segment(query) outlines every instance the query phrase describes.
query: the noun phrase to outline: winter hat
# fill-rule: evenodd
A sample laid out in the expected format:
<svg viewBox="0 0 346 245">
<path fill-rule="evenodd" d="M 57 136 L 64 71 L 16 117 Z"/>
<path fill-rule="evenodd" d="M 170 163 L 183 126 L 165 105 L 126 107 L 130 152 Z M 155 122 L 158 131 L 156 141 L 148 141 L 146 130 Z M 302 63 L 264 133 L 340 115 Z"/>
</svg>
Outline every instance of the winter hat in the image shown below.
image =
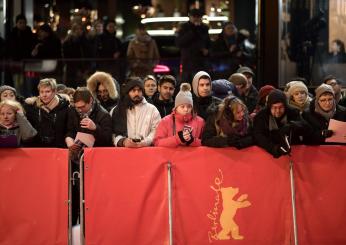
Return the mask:
<svg viewBox="0 0 346 245">
<path fill-rule="evenodd" d="M 321 95 L 325 93 L 329 93 L 333 95 L 334 96 L 335 96 L 333 88 L 329 85 L 325 84 L 321 84 L 320 86 L 316 88 L 315 92 L 315 96 L 316 100 L 317 101 Z"/>
<path fill-rule="evenodd" d="M 273 86 L 269 85 L 264 85 L 266 86 L 261 87 L 259 91 L 258 98 L 258 104 L 262 104 L 263 105 L 265 104 L 265 100 L 266 98 L 269 94 L 269 93 L 275 89 Z"/>
<path fill-rule="evenodd" d="M 182 83 L 180 86 L 180 90 L 175 99 L 175 108 L 179 106 L 179 105 L 186 104 L 190 104 L 192 107 L 193 105 L 193 101 L 191 92 L 191 88 L 190 84 L 186 83 Z"/>
<path fill-rule="evenodd" d="M 278 89 L 274 89 L 269 93 L 267 103 L 267 108 L 269 108 L 270 109 L 273 104 L 280 103 L 280 102 L 283 103 L 287 108 L 287 100 L 286 95 L 282 91 Z"/>
<path fill-rule="evenodd" d="M 255 75 L 251 68 L 250 68 L 246 66 L 241 66 L 243 67 L 237 68 L 239 69 L 235 72 L 239 73 L 243 73 L 241 74 L 247 73 L 251 74 L 252 77 L 256 76 Z"/>
<path fill-rule="evenodd" d="M 141 88 L 140 89 L 144 92 L 144 85 L 142 80 L 138 77 L 132 77 L 134 78 L 130 78 L 123 87 L 124 93 L 124 94 L 128 94 L 128 92 L 132 89 L 137 86 Z"/>
<path fill-rule="evenodd" d="M 211 79 L 210 76 L 207 72 L 203 71 L 200 71 L 196 73 L 193 79 L 192 84 L 193 91 L 196 96 L 199 97 L 198 91 L 198 87 L 199 81 L 200 80 L 202 76 L 208 77 L 211 83 Z"/>
<path fill-rule="evenodd" d="M 287 95 L 289 98 L 297 91 L 304 91 L 308 96 L 308 89 L 304 83 L 300 81 L 292 81 L 291 80 L 290 85 L 287 91 Z"/>
<path fill-rule="evenodd" d="M 237 86 L 239 85 L 242 86 L 246 86 L 247 84 L 247 78 L 241 73 L 235 73 L 231 75 L 228 80 L 232 83 Z"/>
<path fill-rule="evenodd" d="M 12 87 L 7 85 L 2 85 L 4 86 L 0 86 L 0 97 L 1 95 L 5 90 L 9 90 L 13 92 L 15 95 L 16 97 L 16 89 Z"/>
</svg>

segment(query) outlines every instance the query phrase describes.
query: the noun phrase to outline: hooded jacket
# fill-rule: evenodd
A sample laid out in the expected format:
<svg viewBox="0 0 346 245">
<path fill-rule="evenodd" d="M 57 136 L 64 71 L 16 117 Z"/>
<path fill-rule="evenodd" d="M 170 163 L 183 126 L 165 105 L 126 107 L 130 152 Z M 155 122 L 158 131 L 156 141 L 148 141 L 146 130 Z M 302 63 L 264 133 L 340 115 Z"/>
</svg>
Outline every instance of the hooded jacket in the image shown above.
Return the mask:
<svg viewBox="0 0 346 245">
<path fill-rule="evenodd" d="M 100 104 L 109 112 L 111 109 L 115 107 L 118 101 L 120 95 L 119 90 L 120 92 L 120 88 L 118 83 L 110 74 L 105 72 L 98 71 L 91 75 L 87 81 L 87 86 L 88 90 L 92 93 L 93 97 L 97 99 Z M 97 89 L 98 83 L 101 83 L 107 90 L 109 94 L 109 100 L 104 102 L 97 97 Z"/>
<path fill-rule="evenodd" d="M 200 97 L 198 91 L 198 87 L 199 81 L 202 76 L 206 76 L 209 78 L 210 82 L 210 86 L 212 86 L 212 84 L 211 79 L 208 73 L 203 71 L 199 71 L 194 77 L 192 82 L 193 94 L 194 108 L 198 115 L 201 117 L 205 120 L 207 119 L 207 110 L 209 106 L 212 106 L 217 105 L 221 103 L 221 99 L 218 98 L 211 95 L 204 97 Z"/>
</svg>

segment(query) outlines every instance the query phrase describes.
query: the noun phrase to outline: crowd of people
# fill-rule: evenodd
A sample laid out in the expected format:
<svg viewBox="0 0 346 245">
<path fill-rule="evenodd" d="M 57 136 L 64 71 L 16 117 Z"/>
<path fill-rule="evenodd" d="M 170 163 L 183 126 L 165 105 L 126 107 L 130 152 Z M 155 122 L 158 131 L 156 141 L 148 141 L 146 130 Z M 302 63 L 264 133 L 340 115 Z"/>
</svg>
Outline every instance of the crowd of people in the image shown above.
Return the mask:
<svg viewBox="0 0 346 245">
<path fill-rule="evenodd" d="M 94 146 L 136 148 L 150 146 L 200 146 L 223 147 L 232 146 L 242 148 L 257 144 L 276 157 L 290 153 L 290 144 L 324 144 L 326 139 L 334 134 L 328 129 L 329 119 L 335 119 L 341 121 L 346 121 L 345 97 L 342 97 L 339 80 L 329 75 L 322 84 L 316 88 L 314 98 L 309 92 L 303 81 L 295 80 L 288 82 L 284 92 L 267 84 L 258 90 L 252 83 L 254 74 L 249 67 L 241 67 L 226 80 L 212 80 L 208 72 L 200 71 L 195 74 L 191 83 L 181 83 L 179 92 L 174 96 L 177 85 L 176 79 L 170 75 L 161 76 L 157 82 L 155 77 L 149 75 L 143 80 L 138 77 L 129 77 L 121 87 L 109 73 L 97 71 L 86 80 L 87 87 L 80 87 L 75 90 L 56 83 L 55 79 L 47 78 L 40 80 L 38 87 L 39 96 L 24 99 L 19 96 L 14 88 L 6 85 L 0 87 L 0 119 L 1 135 L 17 135 L 17 146 L 32 147 L 54 147 L 69 148 L 72 153 L 80 151 L 81 147 L 74 141 L 78 132 L 90 134 L 95 138 Z"/>
</svg>

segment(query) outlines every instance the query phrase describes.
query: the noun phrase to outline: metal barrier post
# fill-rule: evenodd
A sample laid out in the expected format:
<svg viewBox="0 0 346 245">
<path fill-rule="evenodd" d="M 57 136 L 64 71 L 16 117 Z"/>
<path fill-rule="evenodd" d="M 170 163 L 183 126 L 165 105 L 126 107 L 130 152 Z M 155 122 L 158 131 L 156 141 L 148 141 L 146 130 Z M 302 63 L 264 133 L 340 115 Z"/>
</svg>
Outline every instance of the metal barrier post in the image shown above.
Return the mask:
<svg viewBox="0 0 346 245">
<path fill-rule="evenodd" d="M 167 176 L 168 186 L 167 184 L 168 190 L 168 211 L 169 221 L 169 244 L 172 245 L 173 245 L 173 229 L 172 206 L 172 184 L 171 167 L 171 162 L 168 162 L 167 165 Z"/>
<path fill-rule="evenodd" d="M 290 168 L 290 175 L 291 193 L 291 198 L 292 210 L 293 220 L 294 238 L 294 244 L 297 245 L 298 245 L 298 236 L 297 227 L 296 214 L 295 197 L 295 190 L 294 177 L 293 166 L 293 162 L 291 158 L 289 158 Z"/>
</svg>

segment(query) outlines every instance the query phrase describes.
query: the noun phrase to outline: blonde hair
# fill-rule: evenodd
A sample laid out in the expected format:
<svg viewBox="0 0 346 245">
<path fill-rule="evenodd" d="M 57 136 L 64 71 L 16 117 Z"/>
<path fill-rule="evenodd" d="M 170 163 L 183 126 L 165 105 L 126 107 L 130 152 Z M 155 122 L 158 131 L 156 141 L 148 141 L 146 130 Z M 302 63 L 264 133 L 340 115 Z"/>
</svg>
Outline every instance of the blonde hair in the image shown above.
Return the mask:
<svg viewBox="0 0 346 245">
<path fill-rule="evenodd" d="M 47 78 L 40 80 L 40 81 L 37 87 L 38 89 L 38 90 L 42 87 L 51 87 L 53 91 L 57 91 L 57 84 L 55 79 L 53 78 Z"/>
<path fill-rule="evenodd" d="M 24 111 L 23 108 L 19 102 L 11 100 L 5 100 L 0 102 L 0 111 L 3 107 L 7 106 L 11 108 L 14 112 L 17 112 L 19 110 Z"/>
<path fill-rule="evenodd" d="M 234 116 L 237 112 L 237 106 L 240 105 L 243 109 L 246 115 L 248 112 L 246 105 L 238 98 L 232 95 L 231 95 L 227 97 L 218 105 L 218 111 L 216 116 L 215 121 L 216 130 L 218 135 L 221 133 L 221 129 L 219 125 L 220 119 L 224 118 L 231 122 L 231 125 L 233 128 L 237 126 L 238 122 L 234 121 Z"/>
</svg>

